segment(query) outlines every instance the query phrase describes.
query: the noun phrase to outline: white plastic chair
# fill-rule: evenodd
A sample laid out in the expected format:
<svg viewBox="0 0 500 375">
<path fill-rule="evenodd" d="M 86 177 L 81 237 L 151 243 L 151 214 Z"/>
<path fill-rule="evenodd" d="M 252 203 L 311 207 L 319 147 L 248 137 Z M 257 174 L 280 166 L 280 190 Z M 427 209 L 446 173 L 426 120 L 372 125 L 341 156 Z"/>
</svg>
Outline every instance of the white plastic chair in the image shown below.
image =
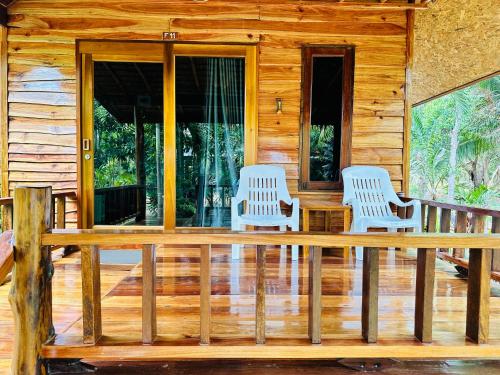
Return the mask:
<svg viewBox="0 0 500 375">
<path fill-rule="evenodd" d="M 281 231 L 286 231 L 286 226 L 290 227 L 292 231 L 299 231 L 299 198 L 292 199 L 287 189 L 285 173 L 284 169 L 280 167 L 265 165 L 255 165 L 251 166 L 243 167 L 240 172 L 240 181 L 238 191 L 235 197 L 231 198 L 231 228 L 235 231 L 246 230 L 246 225 L 257 226 L 279 226 Z M 280 200 L 292 206 L 292 215 L 289 217 L 281 213 L 280 204 Z M 232 247 L 232 259 L 239 259 L 241 245 L 234 244 Z M 298 245 L 292 245 L 292 261 L 298 260 Z M 244 214 L 239 215 L 238 205 L 245 200 Z M 287 247 L 282 245 L 282 249 Z"/>
<path fill-rule="evenodd" d="M 356 166 L 346 168 L 342 171 L 344 190 L 343 205 L 352 205 L 353 213 L 353 219 L 351 227 L 351 232 L 367 232 L 368 228 L 387 228 L 388 231 L 394 232 L 399 228 L 414 228 L 414 231 L 421 232 L 421 206 L 420 201 L 415 200 L 405 203 L 401 201 L 394 191 L 388 172 L 384 169 L 379 167 L 365 166 Z M 411 218 L 406 219 L 402 219 L 394 215 L 391 210 L 389 202 L 401 207 L 406 207 L 413 206 L 413 213 Z M 363 247 L 356 247 L 356 259 L 363 259 Z"/>
</svg>

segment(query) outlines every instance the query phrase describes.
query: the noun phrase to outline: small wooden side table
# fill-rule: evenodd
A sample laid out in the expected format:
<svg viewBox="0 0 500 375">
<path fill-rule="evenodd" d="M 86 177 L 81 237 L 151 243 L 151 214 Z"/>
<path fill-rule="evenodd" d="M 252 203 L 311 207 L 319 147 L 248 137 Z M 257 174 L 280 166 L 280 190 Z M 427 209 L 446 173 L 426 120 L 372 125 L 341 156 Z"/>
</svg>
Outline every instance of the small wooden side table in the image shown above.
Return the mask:
<svg viewBox="0 0 500 375">
<path fill-rule="evenodd" d="M 302 229 L 304 232 L 308 232 L 310 227 L 310 211 L 325 211 L 325 225 L 328 229 L 330 225 L 330 217 L 327 213 L 334 211 L 342 211 L 344 223 L 343 222 L 344 231 L 346 232 L 350 230 L 351 213 L 351 207 L 342 205 L 342 204 L 325 200 L 315 199 L 300 199 L 300 207 L 303 211 L 302 222 Z M 343 256 L 345 259 L 349 257 L 349 247 L 344 247 Z M 304 257 L 308 255 L 309 246 L 304 246 Z"/>
</svg>

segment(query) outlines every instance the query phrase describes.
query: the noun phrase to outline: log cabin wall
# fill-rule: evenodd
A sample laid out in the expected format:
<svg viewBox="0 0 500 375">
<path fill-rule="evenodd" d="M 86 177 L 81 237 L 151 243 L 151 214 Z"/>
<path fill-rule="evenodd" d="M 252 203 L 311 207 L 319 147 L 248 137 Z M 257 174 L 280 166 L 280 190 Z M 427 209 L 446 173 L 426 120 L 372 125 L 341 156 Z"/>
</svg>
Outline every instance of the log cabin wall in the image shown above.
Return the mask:
<svg viewBox="0 0 500 375">
<path fill-rule="evenodd" d="M 301 48 L 304 44 L 355 45 L 352 164 L 369 164 L 383 166 L 390 172 L 396 191 L 403 190 L 403 161 L 407 19 L 407 10 L 394 8 L 387 10 L 380 8 L 341 9 L 336 3 L 321 1 L 291 1 L 243 0 L 196 2 L 189 0 L 135 1 L 113 0 L 102 1 L 56 0 L 20 0 L 8 9 L 8 112 L 9 120 L 8 173 L 9 189 L 20 183 L 48 183 L 56 190 L 76 189 L 77 181 L 76 44 L 76 39 L 161 40 L 163 32 L 176 30 L 180 41 L 255 43 L 259 44 L 258 81 L 258 163 L 268 163 L 283 166 L 286 170 L 290 192 L 295 194 L 341 200 L 342 193 L 298 193 L 301 106 Z M 70 204 L 68 222 L 76 222 L 76 203 Z M 283 112 L 277 115 L 275 108 L 275 97 L 283 98 Z"/>
</svg>

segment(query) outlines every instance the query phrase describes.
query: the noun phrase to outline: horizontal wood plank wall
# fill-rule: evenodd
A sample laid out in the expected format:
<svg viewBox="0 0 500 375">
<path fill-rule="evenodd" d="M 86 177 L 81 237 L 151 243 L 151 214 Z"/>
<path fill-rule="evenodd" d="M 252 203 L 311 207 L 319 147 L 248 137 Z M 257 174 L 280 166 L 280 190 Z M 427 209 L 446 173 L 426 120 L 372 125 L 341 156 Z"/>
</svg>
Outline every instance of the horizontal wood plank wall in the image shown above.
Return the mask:
<svg viewBox="0 0 500 375">
<path fill-rule="evenodd" d="M 8 58 L 9 70 L 9 186 L 11 190 L 17 183 L 36 182 L 50 183 L 55 191 L 76 188 L 76 88 L 75 39 L 98 39 L 161 40 L 164 31 L 177 31 L 181 41 L 259 43 L 258 91 L 259 121 L 257 162 L 283 166 L 286 170 L 290 192 L 298 194 L 301 91 L 301 48 L 302 44 L 355 45 L 352 161 L 353 165 L 368 164 L 383 166 L 389 170 L 395 189 L 401 192 L 403 175 L 403 128 L 406 49 L 406 14 L 404 10 L 341 10 L 335 3 L 319 2 L 283 2 L 244 0 L 197 2 L 189 0 L 165 0 L 161 2 L 123 2 L 118 0 L 100 1 L 55 0 L 50 2 L 38 0 L 21 0 L 9 8 Z M 75 221 L 76 204 L 68 203 L 69 222 Z M 276 115 L 275 97 L 283 98 L 283 112 Z M 342 199 L 340 193 L 321 193 L 325 198 Z M 320 193 L 302 193 L 316 196 Z"/>
</svg>

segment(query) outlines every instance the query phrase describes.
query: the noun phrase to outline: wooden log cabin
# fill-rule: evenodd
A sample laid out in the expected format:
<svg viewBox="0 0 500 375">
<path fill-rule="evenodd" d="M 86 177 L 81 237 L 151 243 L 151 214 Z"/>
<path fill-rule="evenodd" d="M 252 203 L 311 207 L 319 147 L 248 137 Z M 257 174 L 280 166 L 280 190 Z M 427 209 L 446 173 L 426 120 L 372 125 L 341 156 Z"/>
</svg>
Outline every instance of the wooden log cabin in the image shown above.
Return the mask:
<svg viewBox="0 0 500 375">
<path fill-rule="evenodd" d="M 305 170 L 308 164 L 304 126 L 304 94 L 309 72 L 304 72 L 305 52 L 315 47 L 336 47 L 352 51 L 350 90 L 346 92 L 342 149 L 342 165 L 368 164 L 381 166 L 389 170 L 395 191 L 406 192 L 408 187 L 408 125 L 407 76 L 411 68 L 412 40 L 414 12 L 425 9 L 425 2 L 389 1 L 336 2 L 332 1 L 162 1 L 123 3 L 119 1 L 78 2 L 58 0 L 54 2 L 36 1 L 15 1 L 7 9 L 6 22 L 2 29 L 4 102 L 2 127 L 4 148 L 2 163 L 3 196 L 10 196 L 16 184 L 47 183 L 56 191 L 78 190 L 79 210 L 75 201 L 67 205 L 69 222 L 88 228 L 92 223 L 85 215 L 92 210 L 91 172 L 85 170 L 83 139 L 91 139 L 84 132 L 93 130 L 85 121 L 92 121 L 87 89 L 94 90 L 96 100 L 98 90 L 123 90 L 119 80 L 141 79 L 137 72 L 109 72 L 109 65 L 120 61 L 169 63 L 163 52 L 173 45 L 173 54 L 181 56 L 245 54 L 246 82 L 244 164 L 271 164 L 285 167 L 290 194 L 305 198 L 327 199 L 340 202 L 342 194 L 339 188 L 309 187 Z M 182 106 L 172 103 L 175 80 L 171 72 L 149 72 L 154 90 L 160 89 L 157 100 L 164 100 L 165 162 L 175 163 L 175 155 L 168 154 L 176 147 L 167 130 L 176 128 L 173 112 L 181 117 Z M 110 110 L 119 121 L 132 122 L 132 111 L 124 105 L 123 114 L 116 109 Z M 175 186 L 166 186 L 164 209 L 173 209 Z M 93 73 L 85 71 L 86 57 L 97 62 Z M 167 173 L 176 169 L 165 165 L 166 182 L 176 179 Z M 186 65 L 184 81 L 192 70 Z M 341 228 L 340 217 L 331 224 Z M 175 213 L 166 211 L 165 217 L 175 217 Z M 278 98 L 283 109 L 275 110 Z"/>
<path fill-rule="evenodd" d="M 342 205 L 341 169 L 350 165 L 375 165 L 388 169 L 394 190 L 408 195 L 409 177 L 410 78 L 412 70 L 415 12 L 426 12 L 429 1 L 423 0 L 228 0 L 154 0 L 148 1 L 0 0 L 0 101 L 2 194 L 4 211 L 4 223 L 9 223 L 13 203 L 16 259 L 11 301 L 16 318 L 13 373 L 42 373 L 46 370 L 43 358 L 87 358 L 95 361 L 181 359 L 469 358 L 499 358 L 499 328 L 492 324 L 490 341 L 490 293 L 490 278 L 500 280 L 500 240 L 497 234 L 484 234 L 484 217 L 492 217 L 492 232 L 498 232 L 500 212 L 423 201 L 423 222 L 427 232 L 436 232 L 438 208 L 442 233 L 453 209 L 464 220 L 473 215 L 473 234 L 413 233 L 328 234 L 349 228 L 349 214 L 340 209 L 328 214 L 323 211 Z M 239 233 L 228 231 L 231 199 L 241 167 L 255 164 L 277 165 L 285 168 L 288 189 L 311 214 L 305 233 Z M 412 281 L 400 288 L 415 302 L 410 319 L 406 310 L 397 330 L 377 345 L 378 329 L 379 263 L 387 258 L 378 248 L 417 248 L 416 266 L 403 275 Z M 421 345 L 432 341 L 436 247 L 443 259 L 470 249 L 469 263 L 460 258 L 458 265 L 469 267 L 469 277 L 462 296 L 468 305 L 461 310 L 456 325 L 467 329 L 451 339 L 441 323 L 438 344 Z M 83 309 L 53 332 L 51 307 L 63 309 L 69 306 L 51 302 L 52 266 L 48 248 L 76 246 L 82 251 L 65 261 L 81 270 L 81 285 L 70 287 Z M 287 329 L 266 340 L 266 297 L 267 278 L 294 276 L 283 317 Z M 322 281 L 326 276 L 342 284 L 340 293 L 360 293 L 360 304 L 352 309 L 361 315 L 359 335 L 330 333 L 325 339 L 324 329 L 339 330 L 339 319 L 351 320 L 343 301 L 333 303 L 323 295 Z M 122 280 L 125 267 L 109 268 L 116 272 L 101 274 L 100 250 L 132 248 L 140 250 L 142 264 Z M 309 246 L 309 254 L 293 266 L 266 251 L 281 244 Z M 183 277 L 169 285 L 171 273 L 199 274 L 195 299 L 167 300 L 155 293 L 173 289 L 174 298 L 190 288 Z M 363 264 L 349 263 L 349 251 L 332 272 L 338 261 L 321 250 L 331 246 L 365 246 Z M 227 247 L 234 243 L 258 247 L 240 263 L 228 261 Z M 168 318 L 169 307 L 196 316 L 196 323 L 180 324 L 181 333 L 170 331 L 183 317 Z M 255 300 L 231 300 L 240 291 L 240 273 L 243 287 L 255 292 Z M 114 325 L 100 315 L 104 311 L 129 320 Z M 214 290 L 225 297 L 218 309 L 211 308 Z M 363 273 L 338 277 L 345 267 L 361 268 Z M 244 339 L 227 333 L 232 318 Z M 56 265 L 55 283 L 59 287 L 65 271 Z M 218 317 L 217 329 L 225 332 L 214 338 L 211 317 Z M 34 294 L 36 304 L 22 304 L 25 292 Z M 108 300 L 101 305 L 101 289 L 111 287 Z M 234 316 L 256 319 L 253 327 Z M 231 281 L 224 283 L 221 277 L 231 268 Z M 134 331 L 133 317 L 139 320 L 141 334 Z M 298 305 L 295 316 L 287 304 Z M 491 308 L 498 318 L 498 301 Z M 123 336 L 122 325 L 133 333 Z M 408 335 L 408 319 L 415 320 Z M 115 302 L 121 292 L 126 301 Z M 161 320 L 168 319 L 167 334 Z M 306 231 L 327 230 L 319 235 Z M 402 209 L 400 217 L 411 214 Z"/>
</svg>

